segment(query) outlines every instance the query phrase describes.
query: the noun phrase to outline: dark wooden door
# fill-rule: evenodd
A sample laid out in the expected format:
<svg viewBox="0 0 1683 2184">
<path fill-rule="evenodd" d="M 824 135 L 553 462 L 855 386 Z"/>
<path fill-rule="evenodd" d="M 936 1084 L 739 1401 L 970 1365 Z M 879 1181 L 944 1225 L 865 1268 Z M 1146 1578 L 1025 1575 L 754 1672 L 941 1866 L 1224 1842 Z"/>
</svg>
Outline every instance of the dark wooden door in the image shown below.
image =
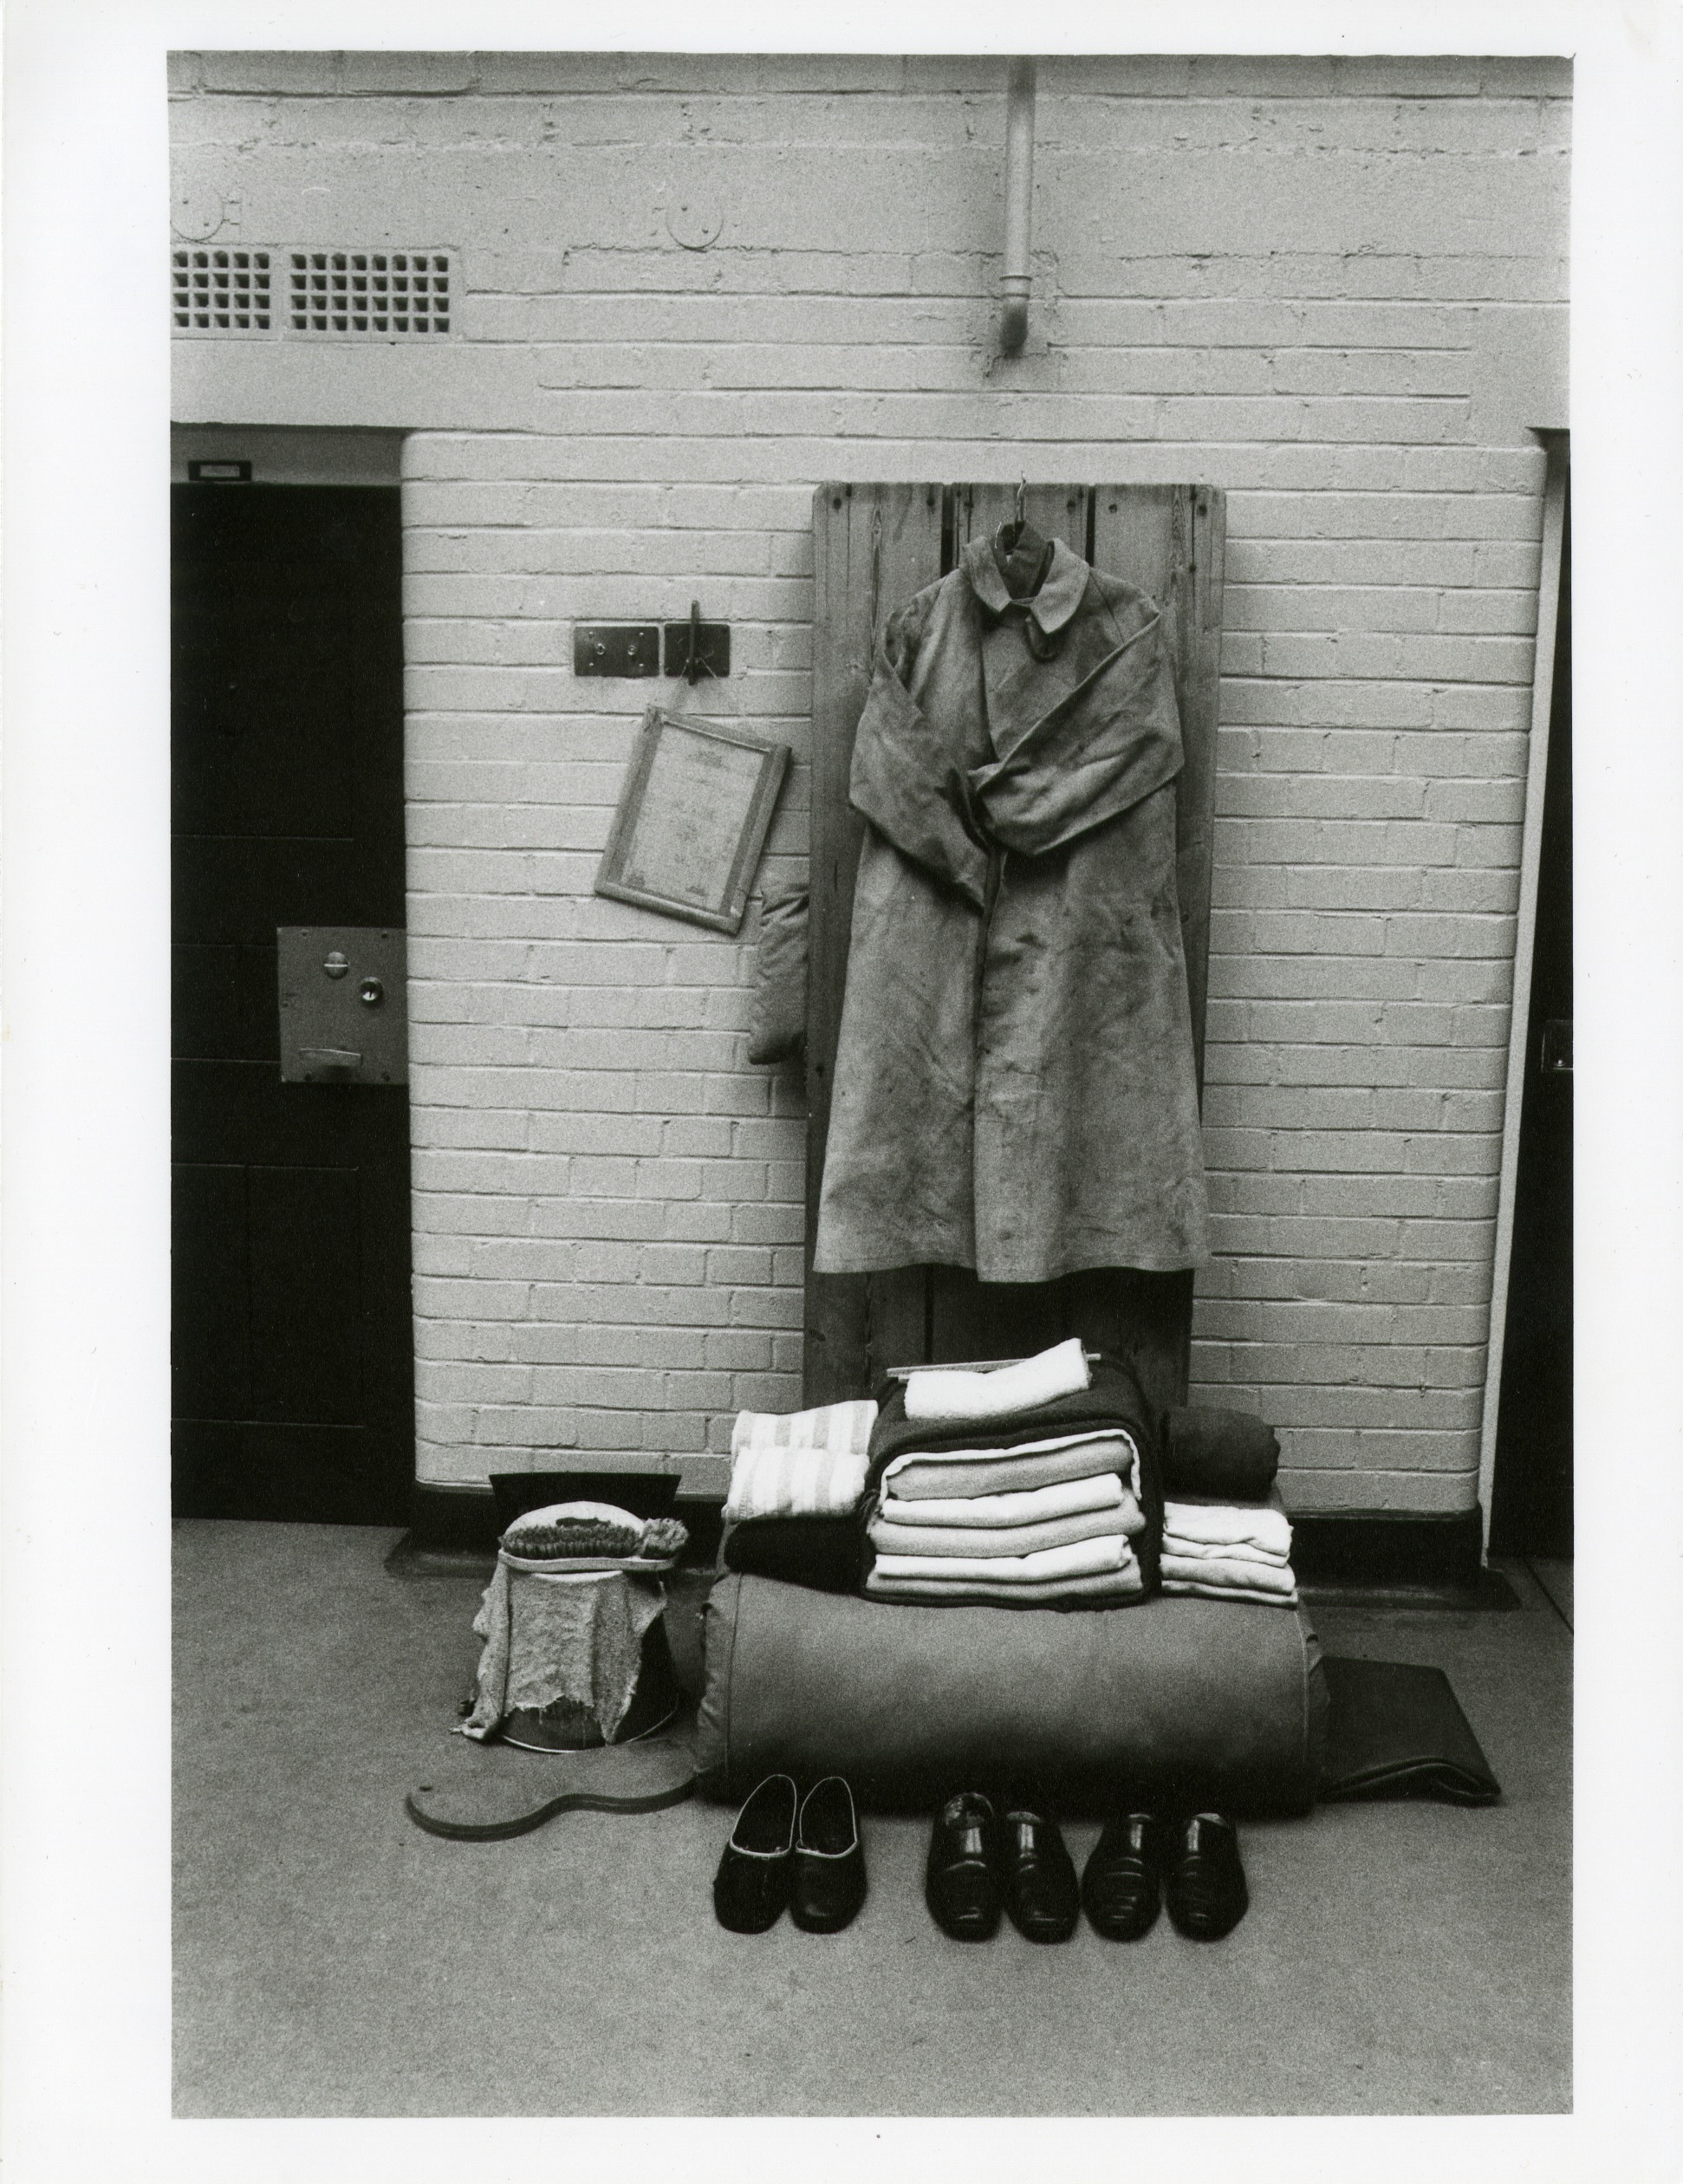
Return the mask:
<svg viewBox="0 0 1683 2184">
<path fill-rule="evenodd" d="M 1490 1546 L 1496 1552 L 1564 1560 L 1573 1555 L 1573 1197 L 1571 725 L 1570 517 L 1569 497 L 1563 534 L 1526 1048 L 1491 1505 Z"/>
<path fill-rule="evenodd" d="M 172 488 L 172 1442 L 174 1505 L 178 1515 L 374 1523 L 406 1520 L 413 1448 L 407 1092 L 402 1085 L 283 1084 L 279 1072 L 276 929 L 283 926 L 401 926 L 404 920 L 400 536 L 396 489 L 231 484 Z"/>
<path fill-rule="evenodd" d="M 1160 1407 L 1185 1398 L 1193 1277 L 1106 1269 L 1043 1284 L 984 1284 L 960 1269 L 919 1266 L 873 1276 L 820 1276 L 810 1270 L 846 973 L 854 885 L 864 825 L 848 802 L 853 741 L 868 686 L 875 633 L 906 597 L 951 570 L 970 538 L 1008 519 L 1015 504 L 1010 485 L 836 484 L 815 493 L 815 607 L 809 1010 L 808 1253 L 804 1362 L 805 1400 L 811 1404 L 865 1394 L 890 1365 L 1023 1355 L 1069 1335 L 1133 1358 L 1148 1394 Z M 1225 541 L 1225 497 L 1205 486 L 1030 486 L 1023 511 L 1042 533 L 1060 537 L 1092 564 L 1140 587 L 1165 609 L 1186 758 L 1177 791 L 1178 881 L 1194 1037 L 1201 1079 L 1208 956 L 1217 705 Z"/>
</svg>

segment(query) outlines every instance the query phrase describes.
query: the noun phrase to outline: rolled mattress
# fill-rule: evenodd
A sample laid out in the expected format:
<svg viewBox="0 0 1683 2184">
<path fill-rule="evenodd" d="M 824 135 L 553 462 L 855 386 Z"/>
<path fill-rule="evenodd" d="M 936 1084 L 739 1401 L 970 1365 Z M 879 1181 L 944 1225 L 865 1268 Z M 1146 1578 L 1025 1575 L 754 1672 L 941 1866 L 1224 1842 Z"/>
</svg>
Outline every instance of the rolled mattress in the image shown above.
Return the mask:
<svg viewBox="0 0 1683 2184">
<path fill-rule="evenodd" d="M 861 1804 L 875 1810 L 926 1810 L 958 1789 L 1031 1781 L 1070 1812 L 1102 1810 L 1121 1797 L 1189 1803 L 1252 1816 L 1303 1812 L 1314 1801 L 1328 1714 L 1315 1635 L 1300 1610 L 1175 1596 L 1096 1611 L 892 1603 L 817 1591 L 733 1572 L 716 1583 L 705 1612 L 705 1683 L 698 1726 L 698 1771 L 704 1794 L 738 1802 L 768 1772 L 789 1772 L 803 1784 L 834 1771 L 848 1777 Z"/>
</svg>

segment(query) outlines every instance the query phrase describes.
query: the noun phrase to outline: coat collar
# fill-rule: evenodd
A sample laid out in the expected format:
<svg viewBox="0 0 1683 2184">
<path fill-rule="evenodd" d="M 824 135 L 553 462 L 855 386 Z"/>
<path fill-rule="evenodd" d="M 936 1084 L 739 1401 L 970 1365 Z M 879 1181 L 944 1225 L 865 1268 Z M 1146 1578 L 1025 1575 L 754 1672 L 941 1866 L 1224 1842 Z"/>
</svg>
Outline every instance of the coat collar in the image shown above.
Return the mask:
<svg viewBox="0 0 1683 2184">
<path fill-rule="evenodd" d="M 1038 591 L 1026 601 L 1012 601 L 994 556 L 991 535 L 985 534 L 971 541 L 963 550 L 960 564 L 978 601 L 996 617 L 1013 604 L 1024 608 L 1043 632 L 1049 634 L 1063 627 L 1075 615 L 1084 595 L 1088 574 L 1088 565 L 1059 539 L 1054 539 L 1051 563 Z"/>
</svg>

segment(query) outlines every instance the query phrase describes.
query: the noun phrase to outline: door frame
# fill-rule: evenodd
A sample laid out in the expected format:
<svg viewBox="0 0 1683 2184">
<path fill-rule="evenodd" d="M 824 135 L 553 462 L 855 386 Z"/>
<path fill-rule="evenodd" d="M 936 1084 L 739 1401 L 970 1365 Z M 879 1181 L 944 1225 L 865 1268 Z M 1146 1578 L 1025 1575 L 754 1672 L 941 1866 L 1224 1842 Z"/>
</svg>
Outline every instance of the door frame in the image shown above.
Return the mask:
<svg viewBox="0 0 1683 2184">
<path fill-rule="evenodd" d="M 1485 1557 L 1488 1557 L 1518 1173 L 1521 1123 L 1527 1062 L 1537 906 L 1569 467 L 1569 432 L 1564 429 L 1533 428 L 1546 451 L 1542 549 L 1511 999 L 1478 1485 Z"/>
</svg>

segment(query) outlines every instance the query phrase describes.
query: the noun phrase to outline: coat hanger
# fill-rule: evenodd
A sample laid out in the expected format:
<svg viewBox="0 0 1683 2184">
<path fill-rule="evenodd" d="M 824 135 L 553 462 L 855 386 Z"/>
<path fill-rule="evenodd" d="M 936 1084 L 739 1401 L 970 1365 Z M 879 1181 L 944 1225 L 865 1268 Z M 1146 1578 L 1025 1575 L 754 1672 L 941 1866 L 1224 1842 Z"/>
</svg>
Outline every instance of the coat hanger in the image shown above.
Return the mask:
<svg viewBox="0 0 1683 2184">
<path fill-rule="evenodd" d="M 1049 555 L 1049 543 L 1028 520 L 1026 513 L 1026 478 L 1020 478 L 1015 494 L 1013 517 L 998 527 L 992 540 L 996 559 L 1014 598 L 1030 595 L 1043 581 Z"/>
</svg>

